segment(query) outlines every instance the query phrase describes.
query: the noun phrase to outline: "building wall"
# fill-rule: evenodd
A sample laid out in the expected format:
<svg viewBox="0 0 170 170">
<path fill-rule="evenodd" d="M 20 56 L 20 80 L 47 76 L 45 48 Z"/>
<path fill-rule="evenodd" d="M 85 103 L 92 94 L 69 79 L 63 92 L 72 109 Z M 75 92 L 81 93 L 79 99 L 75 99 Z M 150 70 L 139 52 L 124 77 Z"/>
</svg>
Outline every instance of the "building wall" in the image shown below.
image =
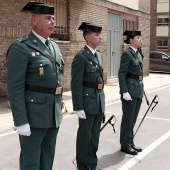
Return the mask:
<svg viewBox="0 0 170 170">
<path fill-rule="evenodd" d="M 128 7 L 132 9 L 138 10 L 139 9 L 139 5 L 138 1 L 140 0 L 130 0 L 126 1 L 122 0 L 107 0 L 109 1 L 117 4 L 122 5 L 126 7 Z"/>
<path fill-rule="evenodd" d="M 153 51 L 157 51 L 170 52 L 170 19 L 169 20 L 169 25 L 167 25 L 161 26 L 163 25 L 158 26 L 157 23 L 157 18 L 170 18 L 170 5 L 170 0 L 163 1 L 159 0 L 151 0 L 151 28 L 150 26 L 151 33 L 150 37 L 151 41 L 151 45 L 150 50 Z M 160 40 L 158 39 L 163 40 L 167 40 L 168 38 L 168 48 L 166 49 L 157 49 L 157 40 Z"/>
<path fill-rule="evenodd" d="M 139 30 L 141 30 L 142 36 L 143 37 L 142 44 L 143 44 L 142 47 L 142 51 L 144 55 L 143 65 L 144 67 L 144 75 L 147 76 L 149 75 L 149 59 L 150 43 L 150 11 L 151 13 L 150 8 L 150 0 L 139 0 L 139 11 L 141 11 L 139 15 Z"/>
<path fill-rule="evenodd" d="M 156 33 L 157 19 L 157 1 L 155 0 L 151 0 L 151 14 L 150 29 L 150 33 L 151 31 L 150 37 L 151 41 L 150 48 L 151 51 L 156 51 L 156 45 L 157 47 L 156 38 Z"/>
<path fill-rule="evenodd" d="M 85 43 L 84 38 L 83 40 L 82 32 L 77 30 L 82 21 L 86 21 L 91 22 L 97 25 L 101 25 L 103 27 L 102 32 L 102 44 L 97 48 L 102 52 L 104 59 L 104 78 L 106 83 L 107 74 L 106 69 L 107 71 L 107 21 L 108 11 L 114 13 L 121 15 L 128 14 L 135 15 L 139 17 L 139 30 L 141 30 L 144 37 L 143 46 L 143 51 L 145 55 L 144 64 L 144 74 L 148 76 L 149 70 L 149 65 L 148 58 L 150 42 L 150 25 L 148 24 L 150 21 L 150 9 L 149 11 L 150 2 L 151 1 L 147 0 L 140 1 L 139 6 L 139 11 L 133 10 L 127 7 L 107 1 L 99 0 L 70 0 L 69 15 L 69 23 L 70 41 L 57 41 L 60 47 L 65 63 L 64 77 L 63 80 L 64 91 L 70 90 L 70 85 L 71 75 L 70 73 L 71 69 L 71 65 L 73 58 L 77 52 L 79 50 L 84 47 Z M 18 38 L 29 33 L 31 29 L 30 20 L 29 14 L 21 13 L 20 10 L 30 0 L 1 0 L 0 3 L 0 102 L 6 100 L 6 57 L 5 59 L 6 52 L 9 46 Z"/>
</svg>

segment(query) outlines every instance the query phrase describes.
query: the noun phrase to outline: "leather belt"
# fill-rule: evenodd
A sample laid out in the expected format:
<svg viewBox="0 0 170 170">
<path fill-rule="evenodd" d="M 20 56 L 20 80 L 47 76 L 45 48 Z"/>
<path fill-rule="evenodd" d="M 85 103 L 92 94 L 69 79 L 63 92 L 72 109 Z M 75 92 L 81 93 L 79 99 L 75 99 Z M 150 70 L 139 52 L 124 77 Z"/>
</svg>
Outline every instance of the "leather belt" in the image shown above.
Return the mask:
<svg viewBox="0 0 170 170">
<path fill-rule="evenodd" d="M 96 89 L 101 90 L 105 87 L 104 86 L 103 84 L 97 84 L 93 83 L 83 82 L 83 86 Z"/>
<path fill-rule="evenodd" d="M 43 87 L 27 84 L 26 83 L 25 90 L 35 92 L 43 93 L 52 94 L 57 94 L 55 95 L 60 94 L 62 93 L 62 87 L 52 88 Z"/>
<path fill-rule="evenodd" d="M 130 73 L 131 74 L 128 73 L 126 77 L 129 78 L 136 79 L 140 81 L 144 80 L 143 79 L 143 75 L 138 75 Z"/>
</svg>

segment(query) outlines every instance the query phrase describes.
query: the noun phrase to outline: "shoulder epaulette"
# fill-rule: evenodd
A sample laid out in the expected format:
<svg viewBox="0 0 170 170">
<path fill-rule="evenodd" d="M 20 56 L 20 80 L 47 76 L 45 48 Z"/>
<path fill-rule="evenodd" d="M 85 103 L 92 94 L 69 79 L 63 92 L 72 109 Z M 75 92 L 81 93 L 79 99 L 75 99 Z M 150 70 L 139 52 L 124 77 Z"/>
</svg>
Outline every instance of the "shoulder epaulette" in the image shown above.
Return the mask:
<svg viewBox="0 0 170 170">
<path fill-rule="evenodd" d="M 56 43 L 56 41 L 54 39 L 50 38 L 50 40 Z"/>
<path fill-rule="evenodd" d="M 22 42 L 21 43 L 29 39 L 29 38 L 28 34 L 27 36 L 24 36 L 16 40 L 18 41 Z"/>
<path fill-rule="evenodd" d="M 84 48 L 83 48 L 76 53 L 81 54 L 86 51 L 84 49 Z"/>
</svg>

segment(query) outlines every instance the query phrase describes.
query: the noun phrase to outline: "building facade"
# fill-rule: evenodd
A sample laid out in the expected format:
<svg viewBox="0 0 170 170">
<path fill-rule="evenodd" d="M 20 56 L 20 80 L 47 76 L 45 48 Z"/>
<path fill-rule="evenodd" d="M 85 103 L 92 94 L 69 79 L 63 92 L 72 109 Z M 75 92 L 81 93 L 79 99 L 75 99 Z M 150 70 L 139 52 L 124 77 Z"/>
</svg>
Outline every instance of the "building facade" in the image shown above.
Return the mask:
<svg viewBox="0 0 170 170">
<path fill-rule="evenodd" d="M 142 31 L 143 41 L 143 45 L 142 50 L 144 54 L 144 75 L 149 75 L 149 61 L 150 39 L 150 0 L 128 0 L 128 3 L 123 0 L 50 0 L 36 0 L 38 1 L 50 4 L 55 6 L 56 29 L 51 37 L 57 42 L 60 47 L 65 63 L 65 68 L 63 82 L 64 91 L 70 90 L 70 85 L 71 75 L 70 73 L 72 60 L 78 50 L 84 47 L 85 43 L 82 32 L 77 30 L 81 22 L 90 22 L 103 27 L 102 32 L 102 43 L 98 49 L 102 52 L 104 64 L 104 77 L 105 83 L 117 77 L 122 50 L 127 47 L 123 44 L 122 34 L 124 30 L 128 29 L 130 30 L 137 29 Z M 20 12 L 21 8 L 30 0 L 1 0 L 0 3 L 0 102 L 6 100 L 6 52 L 9 46 L 18 38 L 29 33 L 31 29 L 30 20 L 30 14 L 22 13 Z"/>
<path fill-rule="evenodd" d="M 170 0 L 151 0 L 151 28 L 150 26 L 151 32 L 151 38 L 150 36 L 151 41 L 151 45 L 150 47 L 151 51 L 159 51 L 166 52 L 170 53 L 170 16 Z"/>
</svg>

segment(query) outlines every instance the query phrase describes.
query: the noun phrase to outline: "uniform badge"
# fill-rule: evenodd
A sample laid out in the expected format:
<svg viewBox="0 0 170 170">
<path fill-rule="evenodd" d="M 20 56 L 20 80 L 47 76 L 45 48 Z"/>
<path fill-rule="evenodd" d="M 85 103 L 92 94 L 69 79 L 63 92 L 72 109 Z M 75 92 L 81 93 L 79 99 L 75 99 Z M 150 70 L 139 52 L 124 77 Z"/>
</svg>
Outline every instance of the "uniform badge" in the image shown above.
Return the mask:
<svg viewBox="0 0 170 170">
<path fill-rule="evenodd" d="M 37 40 L 36 39 L 33 40 L 36 44 Z"/>
<path fill-rule="evenodd" d="M 44 76 L 44 67 L 43 69 L 42 64 L 40 64 L 39 70 L 39 74 L 40 76 Z"/>
<path fill-rule="evenodd" d="M 35 53 L 38 55 L 41 53 L 37 52 Z"/>
<path fill-rule="evenodd" d="M 31 56 L 35 56 L 35 52 L 30 53 L 33 55 Z"/>
</svg>

